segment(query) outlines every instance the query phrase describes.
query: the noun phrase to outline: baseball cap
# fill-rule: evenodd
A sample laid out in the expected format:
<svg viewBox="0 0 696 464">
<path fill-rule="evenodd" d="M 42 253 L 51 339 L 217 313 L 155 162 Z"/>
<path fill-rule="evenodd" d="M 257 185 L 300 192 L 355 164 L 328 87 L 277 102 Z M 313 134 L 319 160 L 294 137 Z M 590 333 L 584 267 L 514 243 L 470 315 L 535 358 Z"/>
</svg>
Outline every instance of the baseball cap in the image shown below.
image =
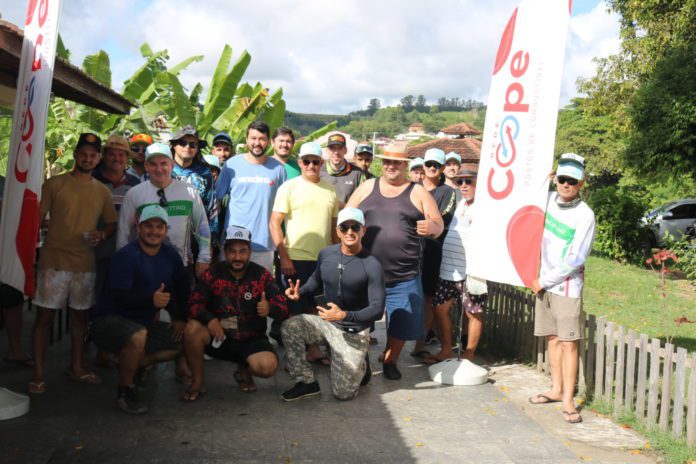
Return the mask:
<svg viewBox="0 0 696 464">
<path fill-rule="evenodd" d="M 209 155 L 204 155 L 204 159 L 209 166 L 213 168 L 217 168 L 220 171 L 221 167 L 220 161 L 218 157 L 214 155 L 208 154 Z"/>
<path fill-rule="evenodd" d="M 457 153 L 453 151 L 448 153 L 447 154 L 445 158 L 445 163 L 450 160 L 454 160 L 458 162 L 457 163 L 461 164 L 462 162 L 461 156 Z"/>
<path fill-rule="evenodd" d="M 556 177 L 561 176 L 567 176 L 579 180 L 583 180 L 584 176 L 584 158 L 581 156 L 574 153 L 564 153 L 559 158 L 558 167 L 556 171 Z"/>
<path fill-rule="evenodd" d="M 101 141 L 100 137 L 95 134 L 91 133 L 82 133 L 79 137 L 76 145 L 75 150 L 78 150 L 85 145 L 89 145 L 97 149 L 100 153 L 102 148 L 101 145 Z"/>
<path fill-rule="evenodd" d="M 367 153 L 373 156 L 374 154 L 372 146 L 368 144 L 358 144 L 358 145 L 356 149 L 355 154 Z"/>
<path fill-rule="evenodd" d="M 139 143 L 143 143 L 149 145 L 153 144 L 153 140 L 151 136 L 147 134 L 143 133 L 139 133 L 133 135 L 130 140 L 131 145 L 132 144 Z"/>
<path fill-rule="evenodd" d="M 418 157 L 412 159 L 409 164 L 409 171 L 413 169 L 418 167 L 422 167 L 424 165 L 424 161 L 423 158 Z"/>
<path fill-rule="evenodd" d="M 228 133 L 223 131 L 216 134 L 213 139 L 212 144 L 214 145 L 218 143 L 224 143 L 230 146 L 232 146 L 232 140 L 229 134 Z"/>
<path fill-rule="evenodd" d="M 176 132 L 174 136 L 170 140 L 170 142 L 175 142 L 179 140 L 188 135 L 196 137 L 198 140 L 198 144 L 200 149 L 207 147 L 207 142 L 201 139 L 197 131 L 193 126 L 189 125 L 185 125 Z"/>
<path fill-rule="evenodd" d="M 154 218 L 158 218 L 168 224 L 168 214 L 166 210 L 162 207 L 158 205 L 147 205 L 142 211 L 140 217 L 140 224 Z"/>
<path fill-rule="evenodd" d="M 251 232 L 247 229 L 240 226 L 230 225 L 226 231 L 226 241 L 238 240 L 245 241 L 251 243 Z"/>
<path fill-rule="evenodd" d="M 328 139 L 327 146 L 337 145 L 346 146 L 346 141 L 345 137 L 341 134 L 336 133 L 329 136 Z"/>
<path fill-rule="evenodd" d="M 441 166 L 445 164 L 445 154 L 443 150 L 436 148 L 430 148 L 425 152 L 424 159 L 424 163 L 430 161 L 438 162 Z"/>
<path fill-rule="evenodd" d="M 311 141 L 301 145 L 300 151 L 298 157 L 301 158 L 304 156 L 315 156 L 322 157 L 322 148 L 320 144 L 316 142 Z"/>
<path fill-rule="evenodd" d="M 130 146 L 127 139 L 123 136 L 116 134 L 111 134 L 108 138 L 103 147 L 105 153 L 108 148 L 113 148 L 125 151 L 129 155 L 131 152 Z"/>
<path fill-rule="evenodd" d="M 158 156 L 165 156 L 172 159 L 171 148 L 167 145 L 160 142 L 149 145 L 146 150 L 145 159 L 148 160 L 153 157 Z"/>
<path fill-rule="evenodd" d="M 350 221 L 355 221 L 365 227 L 365 221 L 363 212 L 359 209 L 351 207 L 346 207 L 339 212 L 337 220 L 337 225 Z"/>
</svg>

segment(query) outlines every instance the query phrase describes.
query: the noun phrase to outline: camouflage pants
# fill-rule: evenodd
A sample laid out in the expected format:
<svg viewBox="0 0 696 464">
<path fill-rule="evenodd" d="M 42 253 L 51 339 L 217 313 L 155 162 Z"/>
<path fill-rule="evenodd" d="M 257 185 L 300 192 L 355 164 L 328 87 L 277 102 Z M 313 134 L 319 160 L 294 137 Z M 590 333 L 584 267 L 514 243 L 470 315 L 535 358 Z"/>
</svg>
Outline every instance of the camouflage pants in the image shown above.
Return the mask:
<svg viewBox="0 0 696 464">
<path fill-rule="evenodd" d="M 348 333 L 315 315 L 302 314 L 290 318 L 283 323 L 282 330 L 282 335 L 288 360 L 288 367 L 290 375 L 298 382 L 311 383 L 315 381 L 314 375 L 310 364 L 305 357 L 306 345 L 326 341 L 331 348 L 331 386 L 333 395 L 339 400 L 350 400 L 357 395 L 360 384 L 365 372 L 365 358 L 369 344 L 369 329 L 355 334 Z"/>
</svg>

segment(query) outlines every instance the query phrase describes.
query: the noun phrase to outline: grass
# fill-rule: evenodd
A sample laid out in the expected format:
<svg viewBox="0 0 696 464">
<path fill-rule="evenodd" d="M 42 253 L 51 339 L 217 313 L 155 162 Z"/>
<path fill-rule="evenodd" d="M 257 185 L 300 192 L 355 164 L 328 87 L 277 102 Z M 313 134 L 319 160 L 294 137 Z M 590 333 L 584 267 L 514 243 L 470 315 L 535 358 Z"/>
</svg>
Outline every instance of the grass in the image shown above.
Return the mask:
<svg viewBox="0 0 696 464">
<path fill-rule="evenodd" d="M 696 461 L 696 448 L 687 446 L 684 439 L 680 440 L 675 439 L 668 433 L 660 432 L 658 428 L 650 431 L 640 422 L 636 418 L 634 414 L 630 412 L 621 413 L 617 418 L 612 418 L 613 409 L 612 405 L 602 400 L 596 399 L 585 407 L 590 410 L 609 417 L 623 427 L 634 429 L 648 439 L 643 448 L 646 451 L 653 450 L 663 454 L 666 463 L 671 464 L 677 464 L 690 463 Z"/>
<path fill-rule="evenodd" d="M 692 320 L 696 319 L 696 287 L 686 279 L 667 280 L 667 297 L 663 302 L 660 297 L 659 280 L 650 269 L 643 269 L 636 266 L 621 264 L 602 257 L 591 256 L 586 263 L 586 279 L 584 291 L 584 308 L 587 313 L 602 316 L 626 329 L 633 329 L 638 333 L 644 333 L 651 337 L 659 338 L 664 342 L 668 334 L 673 336 L 672 342 L 675 346 L 685 348 L 691 352 L 696 352 L 696 324 L 683 324 L 677 328 L 673 322 L 676 317 L 685 316 Z"/>
</svg>

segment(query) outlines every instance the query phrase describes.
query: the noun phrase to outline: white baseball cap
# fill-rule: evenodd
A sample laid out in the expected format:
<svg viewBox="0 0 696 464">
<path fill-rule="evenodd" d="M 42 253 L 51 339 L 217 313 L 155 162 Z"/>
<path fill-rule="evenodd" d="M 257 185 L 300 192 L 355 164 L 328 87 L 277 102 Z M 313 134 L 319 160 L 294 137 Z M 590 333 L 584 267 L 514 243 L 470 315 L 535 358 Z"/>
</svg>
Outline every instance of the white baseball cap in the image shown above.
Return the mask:
<svg viewBox="0 0 696 464">
<path fill-rule="evenodd" d="M 238 240 L 242 241 L 251 242 L 251 232 L 247 229 L 240 226 L 230 225 L 226 231 L 226 241 Z"/>
<path fill-rule="evenodd" d="M 350 221 L 355 221 L 365 227 L 365 220 L 363 212 L 359 209 L 351 207 L 346 207 L 339 212 L 337 220 L 337 225 Z"/>
</svg>

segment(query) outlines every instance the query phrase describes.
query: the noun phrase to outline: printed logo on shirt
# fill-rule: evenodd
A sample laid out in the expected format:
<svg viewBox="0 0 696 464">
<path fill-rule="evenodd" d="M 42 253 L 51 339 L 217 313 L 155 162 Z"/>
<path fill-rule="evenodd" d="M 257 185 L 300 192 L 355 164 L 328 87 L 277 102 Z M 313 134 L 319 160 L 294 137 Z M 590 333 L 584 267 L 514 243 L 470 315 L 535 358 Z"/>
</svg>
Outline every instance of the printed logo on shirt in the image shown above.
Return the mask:
<svg viewBox="0 0 696 464">
<path fill-rule="evenodd" d="M 345 185 L 352 185 L 354 184 L 353 180 L 347 180 L 346 182 L 345 180 Z"/>
<path fill-rule="evenodd" d="M 243 176 L 237 178 L 237 181 L 241 183 L 248 183 L 267 184 L 272 187 L 275 183 L 274 180 L 266 177 L 256 176 Z"/>
<path fill-rule="evenodd" d="M 246 301 L 250 301 L 252 298 L 252 294 L 251 292 L 247 292 L 244 294 L 244 298 Z"/>
<path fill-rule="evenodd" d="M 193 204 L 192 200 L 171 200 L 173 201 L 168 201 L 167 212 L 169 216 L 184 216 L 188 217 L 192 214 Z M 143 209 L 147 206 L 157 204 L 159 203 L 146 203 L 141 205 L 137 207 L 136 214 L 139 219 Z"/>
</svg>

